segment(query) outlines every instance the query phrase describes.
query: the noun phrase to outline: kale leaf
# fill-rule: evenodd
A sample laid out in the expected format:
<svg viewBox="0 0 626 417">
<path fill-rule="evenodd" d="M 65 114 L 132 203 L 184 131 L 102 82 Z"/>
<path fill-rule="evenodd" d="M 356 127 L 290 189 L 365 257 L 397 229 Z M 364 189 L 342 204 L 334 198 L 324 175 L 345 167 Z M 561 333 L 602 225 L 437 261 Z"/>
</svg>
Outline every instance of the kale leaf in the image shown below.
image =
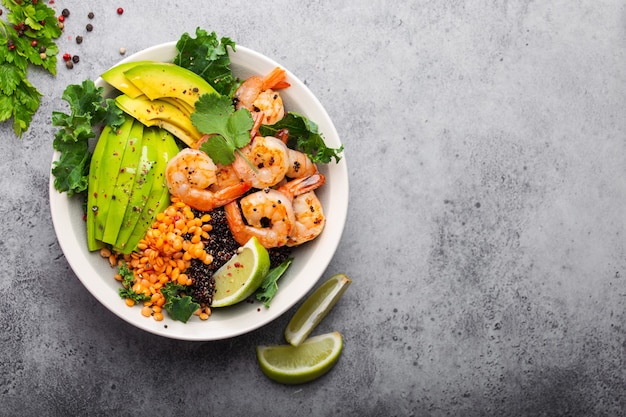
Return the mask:
<svg viewBox="0 0 626 417">
<path fill-rule="evenodd" d="M 198 303 L 194 302 L 191 296 L 185 295 L 185 293 L 189 289 L 185 286 L 168 282 L 165 286 L 161 288 L 161 293 L 164 297 L 166 301 L 163 307 L 169 314 L 172 319 L 186 323 L 193 314 L 200 306 Z"/>
<path fill-rule="evenodd" d="M 290 265 L 294 258 L 289 258 L 276 267 L 271 269 L 265 277 L 256 295 L 257 300 L 262 301 L 266 308 L 270 308 L 270 303 L 278 290 L 278 286 L 277 281 L 284 273 Z"/>
<path fill-rule="evenodd" d="M 196 39 L 187 33 L 183 34 L 177 43 L 176 46 L 178 52 L 173 62 L 177 65 L 190 70 L 199 75 L 209 83 L 220 94 L 230 97 L 234 92 L 237 86 L 238 82 L 233 76 L 230 67 L 230 59 L 227 47 L 230 46 L 234 52 L 237 44 L 228 37 L 217 38 L 215 31 L 210 33 L 198 27 L 196 30 Z"/>
<path fill-rule="evenodd" d="M 52 173 L 55 177 L 54 186 L 58 191 L 67 192 L 69 196 L 86 191 L 88 183 L 89 166 L 91 158 L 88 141 L 96 135 L 94 127 L 102 123 L 118 128 L 125 120 L 124 113 L 116 106 L 111 99 L 105 100 L 102 95 L 103 91 L 102 87 L 97 88 L 92 80 L 86 80 L 81 84 L 72 84 L 67 86 L 61 98 L 69 104 L 70 114 L 57 111 L 52 112 L 52 124 L 60 128 L 55 134 L 53 148 L 60 152 L 60 159 L 53 164 Z"/>
<path fill-rule="evenodd" d="M 337 163 L 341 158 L 339 153 L 343 151 L 343 145 L 339 148 L 331 148 L 327 147 L 322 136 L 319 132 L 318 125 L 314 122 L 303 116 L 294 112 L 288 112 L 283 119 L 272 125 L 261 125 L 259 129 L 260 134 L 264 136 L 275 136 L 277 132 L 284 129 L 288 131 L 288 147 L 298 150 L 308 155 L 313 162 L 318 163 L 329 163 L 333 157 Z"/>
</svg>

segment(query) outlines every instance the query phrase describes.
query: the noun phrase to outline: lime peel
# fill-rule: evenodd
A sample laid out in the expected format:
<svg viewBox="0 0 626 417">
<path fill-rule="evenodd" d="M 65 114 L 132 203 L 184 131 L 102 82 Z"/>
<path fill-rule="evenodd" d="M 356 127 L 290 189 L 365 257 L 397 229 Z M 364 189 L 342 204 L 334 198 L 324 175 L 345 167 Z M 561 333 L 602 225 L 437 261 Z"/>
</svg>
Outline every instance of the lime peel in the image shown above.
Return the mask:
<svg viewBox="0 0 626 417">
<path fill-rule="evenodd" d="M 343 337 L 338 331 L 311 337 L 298 346 L 282 345 L 256 346 L 257 358 L 262 371 L 269 378 L 277 382 L 285 384 L 300 384 L 312 381 L 326 374 L 334 367 L 340 356 L 343 346 Z"/>
<path fill-rule="evenodd" d="M 297 310 L 285 329 L 284 335 L 287 342 L 294 346 L 298 346 L 305 341 L 308 336 L 312 331 L 329 312 L 333 307 L 348 287 L 352 281 L 344 274 L 339 273 L 334 275 L 325 282 L 312 293 Z"/>
</svg>

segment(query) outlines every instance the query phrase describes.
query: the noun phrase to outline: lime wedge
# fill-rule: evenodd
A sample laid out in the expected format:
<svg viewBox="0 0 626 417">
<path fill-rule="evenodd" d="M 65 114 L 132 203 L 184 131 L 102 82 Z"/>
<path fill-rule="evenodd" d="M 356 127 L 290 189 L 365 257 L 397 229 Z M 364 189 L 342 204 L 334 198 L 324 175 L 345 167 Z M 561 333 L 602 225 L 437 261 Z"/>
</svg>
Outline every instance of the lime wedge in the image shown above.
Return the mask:
<svg viewBox="0 0 626 417">
<path fill-rule="evenodd" d="M 269 272 L 270 262 L 269 255 L 267 251 L 260 243 L 256 237 L 252 237 L 231 259 L 215 272 L 213 276 L 215 280 L 215 290 L 211 307 L 223 307 L 233 305 L 246 299 L 256 291 L 262 283 L 265 276 Z"/>
<path fill-rule="evenodd" d="M 296 346 L 300 345 L 308 336 L 311 332 L 328 313 L 333 307 L 352 281 L 345 274 L 336 274 L 331 277 L 311 294 L 298 309 L 286 327 L 284 334 L 286 339 L 291 345 Z"/>
<path fill-rule="evenodd" d="M 330 371 L 338 360 L 343 346 L 342 335 L 338 332 L 332 332 L 310 338 L 297 347 L 290 345 L 257 346 L 257 359 L 264 374 L 274 381 L 286 384 L 299 384 L 311 381 L 320 377 Z"/>
</svg>

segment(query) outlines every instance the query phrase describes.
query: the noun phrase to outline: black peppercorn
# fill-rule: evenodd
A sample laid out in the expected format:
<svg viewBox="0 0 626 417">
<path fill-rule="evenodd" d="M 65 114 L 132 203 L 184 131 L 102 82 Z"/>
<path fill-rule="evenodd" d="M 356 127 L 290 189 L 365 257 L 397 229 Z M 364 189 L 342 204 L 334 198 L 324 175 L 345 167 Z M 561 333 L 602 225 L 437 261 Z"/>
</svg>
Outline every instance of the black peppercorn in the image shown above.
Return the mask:
<svg viewBox="0 0 626 417">
<path fill-rule="evenodd" d="M 42 44 L 39 48 L 39 53 L 45 53 L 46 51 L 46 47 L 43 45 Z"/>
<path fill-rule="evenodd" d="M 93 12 L 89 12 L 88 14 L 88 18 L 91 19 L 95 18 L 94 17 L 94 13 Z"/>
<path fill-rule="evenodd" d="M 93 29 L 93 25 L 91 24 L 87 24 L 86 26 L 86 30 L 89 32 L 91 32 Z"/>
<path fill-rule="evenodd" d="M 81 44 L 83 40 L 83 37 L 81 36 L 77 36 L 76 39 L 75 38 L 77 44 Z"/>
<path fill-rule="evenodd" d="M 81 60 L 80 59 L 78 55 L 74 55 L 73 57 L 72 55 L 72 59 L 73 63 L 77 63 Z"/>
<path fill-rule="evenodd" d="M 66 62 L 66 66 L 68 69 L 72 69 L 74 66 L 73 62 L 70 60 Z"/>
<path fill-rule="evenodd" d="M 70 15 L 70 11 L 69 10 L 65 8 L 66 9 L 63 9 L 61 14 L 63 15 L 61 16 L 68 17 Z"/>
</svg>

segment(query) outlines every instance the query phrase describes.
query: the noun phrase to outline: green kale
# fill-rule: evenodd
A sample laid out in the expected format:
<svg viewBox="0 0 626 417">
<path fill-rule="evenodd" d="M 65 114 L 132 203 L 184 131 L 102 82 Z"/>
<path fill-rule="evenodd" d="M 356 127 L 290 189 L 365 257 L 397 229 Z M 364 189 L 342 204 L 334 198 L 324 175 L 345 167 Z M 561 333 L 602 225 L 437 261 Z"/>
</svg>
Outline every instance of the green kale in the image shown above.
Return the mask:
<svg viewBox="0 0 626 417">
<path fill-rule="evenodd" d="M 60 159 L 53 164 L 52 173 L 55 177 L 54 186 L 58 191 L 67 192 L 69 196 L 87 191 L 89 168 L 91 157 L 88 140 L 96 136 L 94 127 L 103 123 L 115 127 L 119 127 L 125 119 L 123 112 L 116 106 L 111 99 L 105 100 L 102 95 L 104 88 L 97 88 L 92 80 L 86 80 L 80 85 L 76 84 L 68 85 L 64 91 L 62 97 L 70 106 L 70 114 L 56 111 L 52 112 L 52 124 L 60 128 L 55 134 L 53 148 L 60 152 Z"/>
<path fill-rule="evenodd" d="M 313 162 L 318 163 L 329 163 L 333 157 L 337 163 L 341 158 L 338 154 L 343 151 L 343 145 L 339 148 L 331 148 L 327 147 L 322 136 L 318 130 L 318 125 L 314 122 L 299 114 L 292 112 L 288 112 L 283 119 L 272 125 L 261 125 L 259 129 L 260 134 L 264 136 L 275 136 L 277 132 L 284 129 L 288 131 L 288 147 L 298 150 L 308 155 Z"/>
<path fill-rule="evenodd" d="M 149 299 L 149 297 L 142 293 L 138 293 L 133 290 L 132 287 L 134 280 L 134 276 L 132 271 L 127 267 L 126 263 L 122 263 L 118 268 L 118 273 L 121 275 L 123 288 L 119 288 L 119 293 L 120 297 L 124 299 L 128 298 L 136 302 L 144 301 Z"/>
<path fill-rule="evenodd" d="M 195 104 L 195 111 L 191 116 L 192 122 L 200 132 L 207 134 L 216 134 L 203 143 L 201 149 L 207 153 L 213 161 L 226 165 L 231 163 L 235 160 L 234 151 L 248 144 L 250 140 L 250 131 L 254 123 L 250 112 L 243 108 L 236 111 L 230 99 L 216 94 L 203 94 Z"/>
<path fill-rule="evenodd" d="M 234 41 L 227 37 L 223 37 L 219 41 L 214 31 L 210 33 L 197 27 L 196 32 L 196 38 L 192 38 L 188 33 L 183 34 L 176 45 L 178 53 L 173 61 L 176 65 L 183 67 L 190 70 L 199 75 L 209 83 L 220 94 L 230 97 L 234 92 L 237 86 L 237 81 L 233 76 L 230 67 L 230 61 L 227 46 L 230 46 L 234 52 L 236 46 Z"/>
<path fill-rule="evenodd" d="M 168 282 L 165 286 L 161 288 L 161 293 L 164 297 L 166 301 L 163 307 L 169 314 L 172 319 L 186 323 L 193 314 L 200 306 L 198 303 L 194 302 L 191 296 L 185 295 L 186 292 L 189 291 L 188 287 Z"/>
<path fill-rule="evenodd" d="M 257 292 L 256 296 L 257 300 L 262 301 L 265 307 L 268 308 L 270 307 L 270 302 L 278 291 L 278 286 L 277 281 L 284 273 L 290 265 L 294 258 L 289 258 L 276 267 L 271 269 L 265 277 L 263 282 Z"/>
</svg>

